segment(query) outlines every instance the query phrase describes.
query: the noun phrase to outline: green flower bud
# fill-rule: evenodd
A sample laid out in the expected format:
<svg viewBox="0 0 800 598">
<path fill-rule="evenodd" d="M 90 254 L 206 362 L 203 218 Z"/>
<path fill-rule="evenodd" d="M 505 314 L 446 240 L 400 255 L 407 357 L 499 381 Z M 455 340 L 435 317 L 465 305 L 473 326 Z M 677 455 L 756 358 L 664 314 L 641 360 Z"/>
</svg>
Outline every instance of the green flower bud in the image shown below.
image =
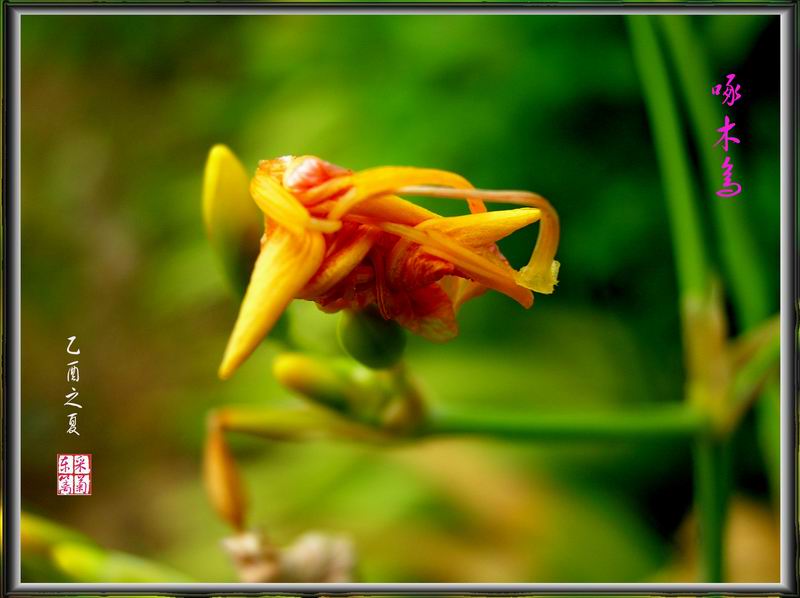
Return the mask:
<svg viewBox="0 0 800 598">
<path fill-rule="evenodd" d="M 405 333 L 395 321 L 384 319 L 374 308 L 358 311 L 347 310 L 342 313 L 337 332 L 339 341 L 342 347 L 349 355 L 362 364 L 373 369 L 385 369 L 395 366 L 401 359 L 406 343 Z"/>
<path fill-rule="evenodd" d="M 202 206 L 206 232 L 215 253 L 222 264 L 225 274 L 231 285 L 240 296 L 244 295 L 254 263 L 259 251 L 261 238 L 264 228 L 263 216 L 250 196 L 249 187 L 249 177 L 244 167 L 228 147 L 216 144 L 209 153 L 204 174 Z"/>
<path fill-rule="evenodd" d="M 365 422 L 375 422 L 383 404 L 386 399 L 384 390 L 380 386 L 380 382 L 371 372 L 349 360 L 315 357 L 298 353 L 283 353 L 276 358 L 273 365 L 273 372 L 276 378 L 282 385 L 315 402 L 350 418 Z"/>
<path fill-rule="evenodd" d="M 334 359 L 310 356 L 298 353 L 283 353 L 276 358 L 273 368 L 274 375 L 281 384 L 316 404 L 324 407 L 358 424 L 364 424 L 380 434 L 401 435 L 412 433 L 424 418 L 424 403 L 418 387 L 400 367 L 390 370 L 372 370 L 349 359 Z M 343 430 L 346 435 L 352 435 L 353 430 Z"/>
</svg>

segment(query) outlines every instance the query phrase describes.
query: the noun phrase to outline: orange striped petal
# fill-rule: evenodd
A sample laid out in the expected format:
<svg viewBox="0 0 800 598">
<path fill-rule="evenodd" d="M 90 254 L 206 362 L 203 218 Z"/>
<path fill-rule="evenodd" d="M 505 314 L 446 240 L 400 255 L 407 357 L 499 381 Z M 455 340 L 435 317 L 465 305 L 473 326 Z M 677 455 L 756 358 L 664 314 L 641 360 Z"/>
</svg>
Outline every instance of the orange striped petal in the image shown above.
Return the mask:
<svg viewBox="0 0 800 598">
<path fill-rule="evenodd" d="M 444 342 L 450 340 L 458 335 L 458 326 L 452 301 L 445 291 L 437 284 L 431 284 L 422 288 L 400 295 L 404 301 L 403 308 L 398 310 L 395 320 L 410 331 L 434 342 Z"/>
<path fill-rule="evenodd" d="M 511 210 L 489 212 L 455 217 L 426 220 L 417 226 L 417 230 L 431 230 L 446 234 L 452 240 L 473 250 L 506 272 L 508 276 L 515 276 L 494 243 L 519 229 L 538 220 L 541 214 L 537 208 L 522 208 Z M 453 265 L 440 258 L 434 258 L 427 252 L 425 247 L 404 239 L 397 242 L 388 257 L 388 278 L 394 287 L 414 288 L 433 282 L 446 275 L 453 274 Z M 468 300 L 483 293 L 486 287 L 473 281 L 464 280 L 460 283 L 452 282 L 444 287 L 451 295 L 456 311 Z"/>
<path fill-rule="evenodd" d="M 320 266 L 325 252 L 325 242 L 321 233 L 310 231 L 302 235 L 294 235 L 281 227 L 275 227 L 268 236 L 256 261 L 249 285 L 242 303 L 237 320 L 227 346 L 218 375 L 226 380 L 254 350 L 275 323 L 292 299 L 308 282 Z"/>
<path fill-rule="evenodd" d="M 298 298 L 310 299 L 325 294 L 355 269 L 367 254 L 381 233 L 377 229 L 367 226 L 355 226 L 352 230 L 338 235 L 334 243 L 329 249 L 320 267 L 306 286 L 298 293 Z"/>
<path fill-rule="evenodd" d="M 382 223 L 377 225 L 383 230 L 424 247 L 426 252 L 451 263 L 462 273 L 479 283 L 503 293 L 514 299 L 527 308 L 532 305 L 533 297 L 530 291 L 518 285 L 514 278 L 515 272 L 510 267 L 502 265 L 454 241 L 444 234 L 437 231 L 428 231 L 392 223 Z"/>
<path fill-rule="evenodd" d="M 559 242 L 560 228 L 558 214 L 547 199 L 537 194 L 525 191 L 501 191 L 474 189 L 453 189 L 423 185 L 421 186 L 407 186 L 397 191 L 401 193 L 422 196 L 468 199 L 481 199 L 486 201 L 517 204 L 532 207 L 541 210 L 541 228 L 535 247 L 528 264 L 519 270 L 516 276 L 518 284 L 534 291 L 547 294 L 552 293 L 558 281 L 559 262 L 554 259 Z"/>
<path fill-rule="evenodd" d="M 451 262 L 427 253 L 423 247 L 412 241 L 405 239 L 400 239 L 394 245 L 386 258 L 386 275 L 391 287 L 397 289 L 415 289 L 436 282 L 444 276 L 455 273 L 455 267 Z"/>
<path fill-rule="evenodd" d="M 304 192 L 334 178 L 352 174 L 352 171 L 323 160 L 314 156 L 302 156 L 293 159 L 283 175 L 282 182 L 285 188 L 301 197 Z"/>
<path fill-rule="evenodd" d="M 530 224 L 539 220 L 541 216 L 540 210 L 533 208 L 518 209 L 489 212 L 426 221 L 418 225 L 419 229 L 440 231 L 462 244 L 475 250 L 484 257 L 494 262 L 504 270 L 508 264 L 495 245 L 497 241 Z M 481 295 L 487 290 L 485 286 L 472 280 L 447 276 L 453 280 L 449 282 L 442 281 L 442 288 L 450 295 L 456 314 L 466 301 Z M 408 253 L 407 260 L 419 260 L 420 254 L 424 254 L 424 248 L 415 245 L 416 251 Z M 401 240 L 396 246 L 409 242 Z"/>
</svg>

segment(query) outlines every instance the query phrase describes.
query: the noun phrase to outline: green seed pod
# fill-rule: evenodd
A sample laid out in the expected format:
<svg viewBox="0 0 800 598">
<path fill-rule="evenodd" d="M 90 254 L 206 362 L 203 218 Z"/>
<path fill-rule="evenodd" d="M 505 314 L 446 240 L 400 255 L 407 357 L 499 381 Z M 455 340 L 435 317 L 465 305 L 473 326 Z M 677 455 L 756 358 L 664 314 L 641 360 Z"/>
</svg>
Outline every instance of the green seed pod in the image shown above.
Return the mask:
<svg viewBox="0 0 800 598">
<path fill-rule="evenodd" d="M 339 341 L 342 347 L 349 355 L 362 364 L 373 369 L 385 369 L 396 365 L 401 359 L 406 343 L 405 333 L 396 322 L 384 319 L 376 310 L 368 309 L 360 311 L 344 311 L 341 316 L 337 332 Z"/>
</svg>

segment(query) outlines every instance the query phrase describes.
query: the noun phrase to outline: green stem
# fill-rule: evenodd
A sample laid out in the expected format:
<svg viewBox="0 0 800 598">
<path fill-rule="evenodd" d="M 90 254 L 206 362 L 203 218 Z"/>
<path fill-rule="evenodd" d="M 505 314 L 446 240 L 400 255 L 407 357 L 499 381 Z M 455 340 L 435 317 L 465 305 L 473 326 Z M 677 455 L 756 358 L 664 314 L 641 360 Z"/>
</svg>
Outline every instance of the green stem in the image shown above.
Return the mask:
<svg viewBox="0 0 800 598">
<path fill-rule="evenodd" d="M 676 104 L 668 78 L 666 64 L 659 49 L 652 16 L 627 16 L 635 60 L 642 84 L 645 101 L 666 196 L 681 294 L 685 296 L 689 294 L 704 297 L 708 291 L 708 267 L 688 159 L 688 150 L 683 134 Z"/>
<path fill-rule="evenodd" d="M 697 440 L 695 447 L 695 493 L 700 524 L 700 541 L 701 549 L 700 562 L 703 582 L 717 583 L 724 581 L 724 546 L 725 524 L 729 491 L 730 469 L 730 444 L 709 438 Z"/>
<path fill-rule="evenodd" d="M 690 171 L 687 146 L 683 136 L 678 112 L 668 77 L 666 64 L 659 47 L 652 16 L 627 16 L 627 22 L 629 27 L 634 55 L 642 83 L 649 118 L 665 190 L 675 251 L 682 305 L 689 305 L 688 299 L 696 297 L 704 303 L 710 290 L 708 266 Z M 695 496 L 698 506 L 700 525 L 703 580 L 708 582 L 721 581 L 723 577 L 723 532 L 727 511 L 728 487 L 726 483 L 728 463 L 722 456 L 727 453 L 727 447 L 706 435 L 698 435 L 695 447 Z M 684 335 L 684 345 L 688 355 L 692 350 L 688 338 Z"/>
<path fill-rule="evenodd" d="M 708 93 L 712 78 L 705 50 L 692 28 L 689 18 L 683 15 L 671 15 L 659 17 L 689 110 L 699 153 L 705 174 L 706 186 L 718 223 L 718 242 L 735 312 L 743 330 L 750 329 L 769 316 L 772 309 L 765 272 L 756 244 L 746 224 L 748 203 L 740 201 L 722 200 L 714 195 L 719 180 L 721 158 L 714 147 L 716 130 L 722 121 L 721 105 L 711 102 Z M 772 494 L 776 502 L 780 489 L 780 449 L 779 436 L 774 429 L 779 421 L 779 383 L 771 380 L 766 386 L 758 403 L 759 431 L 767 465 Z"/>
<path fill-rule="evenodd" d="M 765 274 L 756 245 L 746 225 L 748 204 L 737 199 L 724 199 L 716 196 L 716 191 L 720 188 L 722 156 L 719 147 L 713 147 L 718 137 L 716 130 L 722 125 L 723 113 L 719 100 L 711 97 L 710 92 L 714 77 L 707 63 L 705 49 L 694 34 L 689 18 L 684 15 L 658 16 L 666 40 L 685 99 L 704 173 L 706 192 L 714 210 L 719 225 L 717 230 L 721 256 L 737 313 L 744 329 L 750 328 L 769 315 L 770 307 L 765 291 L 768 287 Z"/>
<path fill-rule="evenodd" d="M 690 438 L 703 432 L 707 427 L 706 419 L 697 411 L 689 406 L 681 404 L 643 409 L 637 411 L 587 412 L 570 411 L 565 413 L 529 412 L 506 414 L 444 410 L 433 411 L 420 434 L 424 436 L 453 435 L 476 435 L 501 438 L 506 440 L 581 441 L 602 441 L 682 438 Z"/>
</svg>

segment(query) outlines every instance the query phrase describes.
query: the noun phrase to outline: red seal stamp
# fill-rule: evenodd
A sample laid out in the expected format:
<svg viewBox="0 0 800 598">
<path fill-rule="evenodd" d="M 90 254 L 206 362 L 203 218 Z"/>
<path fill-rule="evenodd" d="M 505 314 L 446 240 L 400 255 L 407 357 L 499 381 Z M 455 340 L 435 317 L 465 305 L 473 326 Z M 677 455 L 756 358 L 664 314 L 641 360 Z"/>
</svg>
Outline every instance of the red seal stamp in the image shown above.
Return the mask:
<svg viewBox="0 0 800 598">
<path fill-rule="evenodd" d="M 87 496 L 92 494 L 92 454 L 57 454 L 57 495 L 76 495 Z"/>
</svg>

